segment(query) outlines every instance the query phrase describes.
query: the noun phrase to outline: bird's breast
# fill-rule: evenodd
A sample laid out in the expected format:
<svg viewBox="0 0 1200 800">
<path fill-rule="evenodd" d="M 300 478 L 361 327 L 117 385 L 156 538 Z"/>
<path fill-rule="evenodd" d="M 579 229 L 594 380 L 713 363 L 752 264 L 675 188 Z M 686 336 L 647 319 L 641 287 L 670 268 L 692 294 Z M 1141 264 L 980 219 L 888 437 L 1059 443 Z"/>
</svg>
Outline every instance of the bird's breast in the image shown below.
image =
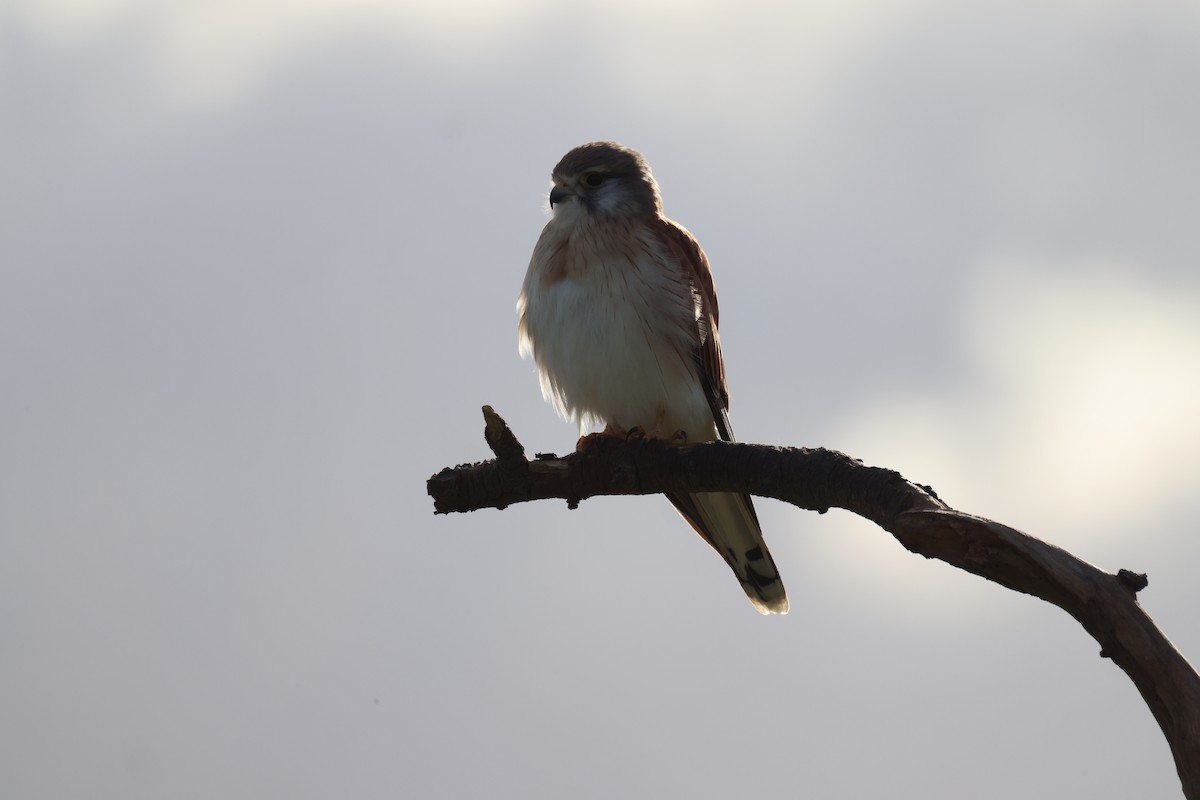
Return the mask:
<svg viewBox="0 0 1200 800">
<path fill-rule="evenodd" d="M 693 439 L 711 438 L 712 418 L 698 374 L 695 352 L 698 345 L 697 301 L 689 281 L 670 252 L 647 229 L 625 223 L 575 226 L 568 230 L 557 230 L 552 220 L 535 249 L 519 300 L 521 353 L 533 355 L 538 365 L 544 395 L 555 403 L 563 415 L 587 427 L 592 421 L 653 429 L 660 410 L 668 416 L 663 427 L 686 430 Z"/>
</svg>

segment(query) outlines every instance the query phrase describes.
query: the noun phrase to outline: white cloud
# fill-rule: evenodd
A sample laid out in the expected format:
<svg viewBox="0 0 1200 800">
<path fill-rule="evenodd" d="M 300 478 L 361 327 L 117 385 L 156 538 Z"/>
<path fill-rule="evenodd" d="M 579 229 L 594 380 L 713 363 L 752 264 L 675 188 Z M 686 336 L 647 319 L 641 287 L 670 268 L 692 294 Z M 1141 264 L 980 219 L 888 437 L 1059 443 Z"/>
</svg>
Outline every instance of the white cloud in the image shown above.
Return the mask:
<svg viewBox="0 0 1200 800">
<path fill-rule="evenodd" d="M 175 0 L 163 4 L 133 0 L 18 0 L 9 10 L 44 44 L 62 49 L 78 46 L 120 27 L 143 35 L 149 58 L 173 99 L 185 106 L 216 107 L 245 95 L 288 57 L 335 33 L 355 30 L 391 34 L 403 42 L 436 43 L 436 49 L 445 54 L 474 53 L 512 43 L 511 31 L 519 27 L 538 0 L 516 0 L 502 4 L 478 0 L 444 0 L 435 3 L 388 0 Z"/>
<path fill-rule="evenodd" d="M 182 104 L 202 107 L 220 105 L 249 91 L 283 59 L 335 32 L 355 29 L 393 35 L 406 46 L 428 46 L 443 56 L 476 59 L 498 48 L 521 48 L 537 19 L 550 25 L 542 34 L 548 69 L 602 70 L 622 82 L 631 97 L 658 104 L 697 104 L 748 113 L 765 103 L 773 112 L 782 101 L 811 100 L 829 89 L 830 75 L 885 36 L 895 35 L 898 21 L 920 15 L 934 0 L 815 2 L 788 8 L 768 1 L 732 7 L 720 2 L 683 3 L 678 0 L 631 2 L 623 0 L 598 7 L 541 0 L 399 0 L 175 0 L 161 4 L 139 0 L 18 0 L 10 8 L 41 41 L 59 47 L 72 47 L 120 26 L 143 33 L 155 69 L 160 72 L 172 96 Z"/>
<path fill-rule="evenodd" d="M 950 503 L 969 512 L 990 516 L 1067 547 L 1076 538 L 1088 541 L 1093 556 L 1100 544 L 1139 530 L 1190 500 L 1200 468 L 1200 293 L 1193 287 L 1169 287 L 1142 279 L 1136 265 L 1090 260 L 1064 265 L 998 257 L 983 264 L 962 309 L 966 368 L 955 385 L 874 398 L 842 419 L 840 441 L 856 456 L 903 471 L 909 479 L 932 483 Z"/>
</svg>

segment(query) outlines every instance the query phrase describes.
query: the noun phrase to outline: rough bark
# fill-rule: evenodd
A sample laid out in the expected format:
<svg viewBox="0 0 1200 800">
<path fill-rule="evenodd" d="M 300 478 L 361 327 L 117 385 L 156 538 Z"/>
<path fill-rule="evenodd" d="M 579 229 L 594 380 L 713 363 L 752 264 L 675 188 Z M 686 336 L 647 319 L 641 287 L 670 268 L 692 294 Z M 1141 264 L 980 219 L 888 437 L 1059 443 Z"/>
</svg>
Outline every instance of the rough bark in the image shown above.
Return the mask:
<svg viewBox="0 0 1200 800">
<path fill-rule="evenodd" d="M 940 560 L 1014 590 L 1038 597 L 1067 611 L 1101 645 L 1100 655 L 1110 659 L 1129 676 L 1156 718 L 1173 753 L 1186 799 L 1200 800 L 1200 677 L 1140 606 L 1135 595 L 1148 584 L 1146 576 L 1124 569 L 1112 575 L 1057 547 L 999 523 L 954 510 L 941 501 L 930 487 L 915 485 L 896 472 L 869 466 L 836 451 L 733 443 L 674 444 L 660 439 L 595 437 L 567 457 L 541 454 L 531 461 L 504 421 L 485 405 L 485 438 L 497 459 L 442 470 L 426 484 L 437 513 L 463 512 L 549 498 L 565 499 L 571 507 L 592 496 L 690 491 L 733 491 L 769 497 L 823 513 L 831 507 L 843 508 L 879 524 L 911 552 Z"/>
</svg>

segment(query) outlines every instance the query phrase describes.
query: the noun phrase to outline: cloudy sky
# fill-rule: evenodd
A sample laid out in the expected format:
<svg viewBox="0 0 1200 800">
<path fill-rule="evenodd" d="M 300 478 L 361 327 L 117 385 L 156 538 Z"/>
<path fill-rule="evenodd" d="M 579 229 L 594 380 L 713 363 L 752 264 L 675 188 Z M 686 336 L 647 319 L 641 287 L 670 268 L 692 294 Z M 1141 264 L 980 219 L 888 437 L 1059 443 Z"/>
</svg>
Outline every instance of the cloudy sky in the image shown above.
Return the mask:
<svg viewBox="0 0 1200 800">
<path fill-rule="evenodd" d="M 726 568 L 660 498 L 608 498 L 434 517 L 424 481 L 442 466 L 487 458 L 479 406 L 493 404 L 531 451 L 569 451 L 575 432 L 542 401 L 533 367 L 517 356 L 514 300 L 546 211 L 549 169 L 570 146 L 608 137 L 642 150 L 662 185 L 667 213 L 696 233 L 715 265 L 735 426 L 744 441 L 838 448 L 932 486 L 953 506 L 1016 526 L 1106 568 L 1149 572 L 1142 603 L 1184 653 L 1200 658 L 1200 592 L 1196 588 L 1200 407 L 1200 11 L 1193 2 L 870 0 L 771 2 L 478 0 L 6 0 L 0 8 L 0 697 L 0 791 L 9 798 L 777 797 L 1110 798 L 1179 796 L 1169 749 L 1133 686 L 1063 611 L 906 552 L 883 532 L 841 511 L 819 516 L 763 499 L 757 505 L 794 609 L 786 618 L 759 618 Z"/>
</svg>

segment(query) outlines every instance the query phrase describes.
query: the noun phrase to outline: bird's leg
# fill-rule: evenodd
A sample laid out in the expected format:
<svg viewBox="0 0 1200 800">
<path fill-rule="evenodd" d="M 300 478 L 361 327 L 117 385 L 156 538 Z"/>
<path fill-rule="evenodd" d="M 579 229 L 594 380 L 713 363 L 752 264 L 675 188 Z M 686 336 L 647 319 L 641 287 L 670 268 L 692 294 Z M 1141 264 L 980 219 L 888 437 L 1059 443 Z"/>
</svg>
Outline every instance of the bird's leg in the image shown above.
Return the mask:
<svg viewBox="0 0 1200 800">
<path fill-rule="evenodd" d="M 576 450 L 579 451 L 596 441 L 604 437 L 618 437 L 624 439 L 629 437 L 631 432 L 623 428 L 617 423 L 609 422 L 602 431 L 594 432 L 584 435 L 577 440 Z"/>
<path fill-rule="evenodd" d="M 665 409 L 660 407 L 656 413 L 654 427 L 648 431 L 643 426 L 636 426 L 628 430 L 626 433 L 626 439 L 659 439 L 663 438 L 663 425 L 665 417 Z"/>
<path fill-rule="evenodd" d="M 659 408 L 656 413 L 655 422 L 653 430 L 646 435 L 646 438 L 657 439 L 662 439 L 672 444 L 686 443 L 687 439 L 687 435 L 685 431 L 681 430 L 677 430 L 672 433 L 667 434 L 664 426 L 666 414 L 664 408 Z"/>
<path fill-rule="evenodd" d="M 687 443 L 687 433 L 682 430 L 677 430 L 670 434 L 666 434 L 664 425 L 666 414 L 664 408 L 659 408 L 656 413 L 653 427 L 649 432 L 639 426 L 629 430 L 626 438 L 633 439 L 639 438 L 664 440 L 672 444 Z"/>
<path fill-rule="evenodd" d="M 608 422 L 603 430 L 587 434 L 579 438 L 575 450 L 580 451 L 603 438 L 619 438 L 627 440 L 646 439 L 663 439 L 672 444 L 687 443 L 687 433 L 682 430 L 677 430 L 669 435 L 665 433 L 664 423 L 666 414 L 665 409 L 659 408 L 656 413 L 653 428 L 649 431 L 639 425 L 626 429 L 616 422 Z"/>
</svg>

